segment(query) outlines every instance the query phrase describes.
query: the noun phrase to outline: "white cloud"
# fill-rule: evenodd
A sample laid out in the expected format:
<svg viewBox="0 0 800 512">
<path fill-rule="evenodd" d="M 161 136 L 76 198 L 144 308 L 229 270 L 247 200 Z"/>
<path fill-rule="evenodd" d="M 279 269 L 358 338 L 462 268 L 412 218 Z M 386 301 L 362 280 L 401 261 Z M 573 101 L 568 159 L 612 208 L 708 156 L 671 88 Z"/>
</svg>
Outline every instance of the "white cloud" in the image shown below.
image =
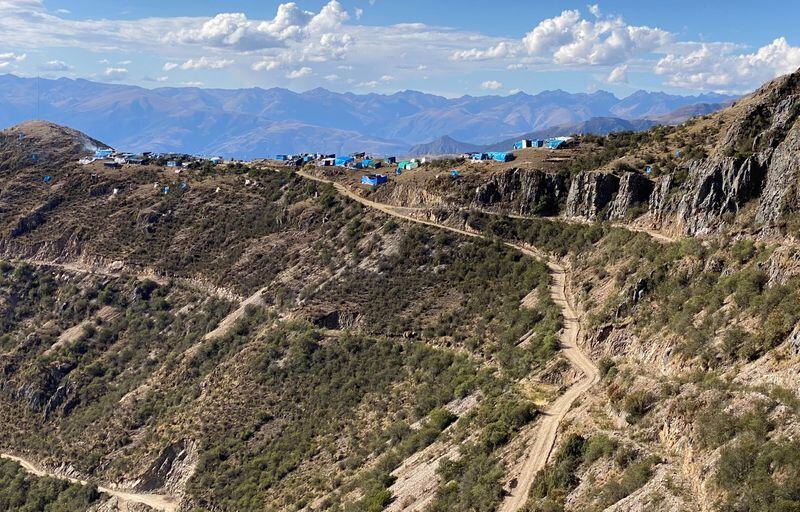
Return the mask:
<svg viewBox="0 0 800 512">
<path fill-rule="evenodd" d="M 573 42 L 573 30 L 580 21 L 581 17 L 580 12 L 576 10 L 565 10 L 560 15 L 553 18 L 543 20 L 530 32 L 523 39 L 523 43 L 526 49 L 529 54 L 544 57 L 562 46 Z"/>
<path fill-rule="evenodd" d="M 383 75 L 380 79 L 380 81 L 386 83 L 391 82 L 396 80 L 396 78 L 394 76 L 390 75 Z"/>
<path fill-rule="evenodd" d="M 525 44 L 531 54 L 535 55 L 538 50 L 546 48 L 552 51 L 553 61 L 559 64 L 608 65 L 618 65 L 627 61 L 636 56 L 646 54 L 664 46 L 672 40 L 672 34 L 661 29 L 642 26 L 629 26 L 620 18 L 604 19 L 593 22 L 574 18 L 575 11 L 566 11 L 561 15 L 568 14 L 562 21 L 573 21 L 572 25 L 559 25 L 567 32 L 559 32 L 552 38 L 547 35 L 540 37 L 536 36 L 536 29 L 526 36 Z"/>
<path fill-rule="evenodd" d="M 364 13 L 364 9 L 360 8 L 356 8 L 355 11 L 354 10 L 356 20 L 360 20 L 362 17 Z"/>
<path fill-rule="evenodd" d="M 282 66 L 282 63 L 276 60 L 272 59 L 263 59 L 256 62 L 251 65 L 251 69 L 255 71 L 271 71 L 277 69 Z"/>
<path fill-rule="evenodd" d="M 199 81 L 189 81 L 187 82 L 182 82 L 180 85 L 187 87 L 199 88 L 204 86 L 205 85 L 203 82 Z"/>
<path fill-rule="evenodd" d="M 591 21 L 582 18 L 579 10 L 566 10 L 557 16 L 543 20 L 519 41 L 511 40 L 501 41 L 485 49 L 475 48 L 453 52 L 451 59 L 458 61 L 474 61 L 516 58 L 521 52 L 540 62 L 551 62 L 562 65 L 618 65 L 626 62 L 634 57 L 646 54 L 662 47 L 672 40 L 672 34 L 662 29 L 643 26 L 630 26 L 620 17 L 598 19 Z M 590 5 L 590 11 L 599 17 L 599 8 Z"/>
<path fill-rule="evenodd" d="M 317 13 L 302 10 L 296 3 L 285 3 L 278 6 L 276 16 L 271 20 L 251 20 L 243 13 L 221 13 L 206 21 L 200 27 L 183 29 L 169 34 L 167 39 L 187 44 L 197 44 L 209 47 L 226 48 L 244 51 L 251 51 L 285 47 L 290 41 L 301 41 L 337 29 L 349 16 L 337 0 L 332 0 Z"/>
<path fill-rule="evenodd" d="M 790 46 L 783 36 L 751 53 L 736 53 L 735 46 L 727 44 L 712 44 L 684 45 L 690 50 L 686 53 L 671 53 L 662 58 L 654 68 L 656 74 L 666 76 L 670 85 L 695 89 L 722 90 L 741 92 L 754 88 L 774 77 L 796 71 L 800 66 L 800 47 Z"/>
<path fill-rule="evenodd" d="M 304 67 L 291 71 L 285 76 L 290 79 L 296 79 L 303 78 L 309 76 L 313 74 L 313 70 L 308 67 Z"/>
<path fill-rule="evenodd" d="M 341 78 L 339 75 L 335 74 L 329 74 L 324 77 L 326 79 L 324 80 L 330 81 L 332 82 L 341 80 Z"/>
<path fill-rule="evenodd" d="M 14 63 L 23 61 L 27 58 L 27 54 L 18 54 L 11 52 L 5 53 L 0 53 L 0 70 L 7 67 Z M 0 6 L 2 3 L 0 1 Z"/>
<path fill-rule="evenodd" d="M 202 57 L 189 59 L 182 63 L 169 62 L 164 64 L 162 69 L 165 71 L 171 71 L 179 68 L 183 70 L 216 70 L 223 69 L 232 65 L 234 61 L 230 59 L 225 59 L 209 58 L 205 56 L 200 56 Z"/>
<path fill-rule="evenodd" d="M 594 17 L 599 18 L 601 15 L 599 4 L 592 4 L 587 6 L 587 7 L 589 11 Z"/>
<path fill-rule="evenodd" d="M 39 69 L 47 71 L 70 71 L 74 70 L 74 67 L 60 60 L 51 60 L 39 66 Z"/>
<path fill-rule="evenodd" d="M 481 84 L 481 88 L 487 90 L 496 90 L 500 89 L 504 86 L 501 82 L 493 80 L 488 80 L 490 81 L 486 81 Z"/>
<path fill-rule="evenodd" d="M 610 73 L 606 79 L 608 83 L 628 83 L 628 78 L 627 74 L 628 66 L 627 64 L 623 64 L 614 68 Z"/>
<path fill-rule="evenodd" d="M 121 67 L 107 67 L 103 73 L 103 76 L 107 79 L 113 81 L 122 80 L 128 77 L 128 69 Z"/>
<path fill-rule="evenodd" d="M 169 77 L 167 76 L 160 76 L 154 77 L 146 76 L 142 78 L 144 81 L 151 82 L 163 83 L 169 81 Z"/>
<path fill-rule="evenodd" d="M 475 61 L 495 59 L 499 59 L 509 57 L 513 57 L 518 51 L 515 44 L 503 41 L 497 44 L 497 45 L 486 50 L 480 50 L 475 48 L 467 50 L 458 51 L 454 53 L 451 58 L 457 61 Z"/>
<path fill-rule="evenodd" d="M 231 65 L 235 62 L 230 59 L 222 59 L 208 58 L 204 56 L 197 59 L 190 59 L 180 65 L 180 68 L 184 70 L 214 70 L 223 69 Z"/>
</svg>

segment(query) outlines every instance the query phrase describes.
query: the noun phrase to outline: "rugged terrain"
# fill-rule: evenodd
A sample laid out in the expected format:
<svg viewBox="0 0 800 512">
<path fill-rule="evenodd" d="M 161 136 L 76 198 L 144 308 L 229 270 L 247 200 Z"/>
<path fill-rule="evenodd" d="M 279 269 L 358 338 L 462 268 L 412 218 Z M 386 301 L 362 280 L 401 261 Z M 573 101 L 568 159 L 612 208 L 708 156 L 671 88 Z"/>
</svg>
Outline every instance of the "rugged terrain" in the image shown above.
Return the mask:
<svg viewBox="0 0 800 512">
<path fill-rule="evenodd" d="M 358 173 L 234 166 L 211 172 L 128 166 L 115 170 L 73 164 L 90 139 L 53 125 L 31 123 L 0 134 L 0 322 L 0 425 L 0 452 L 29 462 L 41 473 L 90 483 L 83 508 L 144 506 L 102 493 L 103 489 L 173 499 L 179 510 L 574 510 L 741 511 L 794 510 L 800 502 L 798 367 L 800 305 L 796 231 L 800 74 L 777 79 L 726 110 L 673 127 L 599 137 L 585 136 L 566 151 L 524 150 L 509 164 L 440 162 L 395 177 L 376 191 L 356 186 Z M 33 162 L 29 155 L 45 148 L 61 148 Z"/>
</svg>

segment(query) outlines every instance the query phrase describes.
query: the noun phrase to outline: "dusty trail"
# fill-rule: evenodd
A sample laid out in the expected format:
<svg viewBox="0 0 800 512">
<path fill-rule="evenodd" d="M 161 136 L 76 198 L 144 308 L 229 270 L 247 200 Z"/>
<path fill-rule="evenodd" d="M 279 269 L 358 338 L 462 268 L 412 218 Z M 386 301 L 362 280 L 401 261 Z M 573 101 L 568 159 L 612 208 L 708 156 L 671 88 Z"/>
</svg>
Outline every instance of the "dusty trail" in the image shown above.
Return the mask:
<svg viewBox="0 0 800 512">
<path fill-rule="evenodd" d="M 96 487 L 100 492 L 116 498 L 121 502 L 143 504 L 151 508 L 166 512 L 175 512 L 178 508 L 178 502 L 173 496 L 133 492 L 115 489 L 100 485 Z M 11 460 L 18 463 L 27 472 L 38 477 L 48 477 L 67 481 L 87 486 L 88 482 L 50 472 L 40 467 L 29 460 L 16 456 L 3 453 L 0 458 Z"/>
<path fill-rule="evenodd" d="M 517 484 L 498 509 L 502 512 L 513 512 L 519 510 L 525 503 L 537 472 L 545 467 L 554 447 L 559 426 L 575 401 L 599 381 L 599 373 L 596 367 L 579 347 L 580 325 L 579 317 L 568 299 L 565 268 L 555 263 L 548 263 L 553 279 L 551 286 L 551 298 L 561 308 L 564 319 L 564 328 L 560 335 L 561 351 L 568 360 L 585 375 L 583 379 L 572 386 L 545 410 L 526 457 L 518 466 L 512 469 L 510 476 L 517 479 Z"/>
<path fill-rule="evenodd" d="M 566 269 L 537 249 L 508 242 L 503 243 L 529 256 L 546 260 L 552 277 L 551 296 L 554 302 L 561 308 L 564 319 L 564 328 L 560 335 L 561 349 L 565 357 L 584 374 L 584 378 L 572 386 L 545 410 L 534 436 L 527 457 L 511 470 L 511 476 L 517 479 L 517 484 L 498 509 L 502 512 L 514 512 L 520 509 L 525 503 L 536 473 L 546 465 L 555 444 L 558 428 L 575 401 L 599 381 L 599 371 L 591 360 L 580 348 L 578 344 L 580 333 L 580 318 L 568 298 Z M 402 219 L 442 229 L 472 237 L 484 238 L 481 234 L 415 218 L 403 212 L 404 209 L 368 200 L 358 195 L 344 185 L 298 171 L 299 176 L 315 181 L 333 185 L 339 193 L 369 207 Z"/>
</svg>

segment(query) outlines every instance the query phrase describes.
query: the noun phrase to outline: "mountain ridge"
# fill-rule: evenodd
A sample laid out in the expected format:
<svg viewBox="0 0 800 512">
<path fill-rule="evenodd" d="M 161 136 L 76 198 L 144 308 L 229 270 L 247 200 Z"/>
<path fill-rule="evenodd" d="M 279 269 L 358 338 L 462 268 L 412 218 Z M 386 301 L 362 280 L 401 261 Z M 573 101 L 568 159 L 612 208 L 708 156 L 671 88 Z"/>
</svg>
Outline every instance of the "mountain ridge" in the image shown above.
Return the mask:
<svg viewBox="0 0 800 512">
<path fill-rule="evenodd" d="M 39 80 L 39 109 L 43 118 L 90 133 L 118 148 L 134 151 L 188 152 L 251 158 L 273 153 L 310 151 L 347 152 L 362 150 L 374 153 L 403 153 L 413 146 L 445 135 L 473 144 L 490 144 L 501 138 L 554 126 L 579 123 L 594 117 L 614 117 L 612 110 L 622 104 L 627 112 L 646 111 L 654 115 L 670 113 L 675 105 L 681 106 L 730 97 L 665 95 L 661 93 L 638 93 L 631 105 L 625 103 L 631 96 L 621 99 L 605 91 L 590 93 L 570 93 L 558 90 L 541 92 L 535 95 L 520 93 L 516 95 L 449 98 L 411 90 L 387 94 L 336 93 L 323 88 L 297 92 L 282 88 L 208 89 L 193 87 L 165 87 L 150 89 L 137 86 L 99 83 L 83 79 L 60 78 Z M 10 126 L 32 117 L 37 110 L 36 79 L 0 74 L 0 126 Z"/>
</svg>

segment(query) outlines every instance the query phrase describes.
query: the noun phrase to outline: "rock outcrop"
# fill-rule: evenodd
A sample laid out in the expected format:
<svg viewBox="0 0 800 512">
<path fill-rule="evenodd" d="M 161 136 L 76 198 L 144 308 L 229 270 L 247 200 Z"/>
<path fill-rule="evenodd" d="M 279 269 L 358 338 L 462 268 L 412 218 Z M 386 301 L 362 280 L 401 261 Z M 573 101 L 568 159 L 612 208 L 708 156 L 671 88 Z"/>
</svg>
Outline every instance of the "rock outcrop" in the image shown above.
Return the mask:
<svg viewBox="0 0 800 512">
<path fill-rule="evenodd" d="M 620 187 L 620 178 L 612 174 L 593 171 L 591 172 L 581 172 L 572 179 L 565 207 L 565 214 L 569 217 L 579 217 L 594 221 L 605 207 L 611 203 Z"/>
<path fill-rule="evenodd" d="M 736 214 L 743 207 L 745 203 L 759 195 L 766 172 L 765 161 L 759 156 L 750 157 L 743 160 L 732 157 L 720 156 L 695 162 L 689 167 L 689 178 L 682 188 L 682 195 L 677 208 L 677 215 L 687 234 L 707 234 L 722 223 L 726 214 Z"/>
<path fill-rule="evenodd" d="M 493 175 L 490 180 L 476 189 L 475 196 L 475 203 L 477 207 L 489 207 L 502 204 L 506 209 L 521 215 L 552 215 L 558 213 L 559 205 L 567 192 L 567 185 L 565 177 L 560 174 L 552 174 L 537 170 L 514 169 L 509 170 Z"/>
<path fill-rule="evenodd" d="M 633 212 L 642 206 L 647 204 L 654 190 L 654 183 L 649 179 L 640 174 L 631 172 L 627 172 L 620 178 L 618 191 L 616 197 L 611 204 L 609 208 L 607 217 L 611 220 L 621 220 L 626 218 Z"/>
</svg>

